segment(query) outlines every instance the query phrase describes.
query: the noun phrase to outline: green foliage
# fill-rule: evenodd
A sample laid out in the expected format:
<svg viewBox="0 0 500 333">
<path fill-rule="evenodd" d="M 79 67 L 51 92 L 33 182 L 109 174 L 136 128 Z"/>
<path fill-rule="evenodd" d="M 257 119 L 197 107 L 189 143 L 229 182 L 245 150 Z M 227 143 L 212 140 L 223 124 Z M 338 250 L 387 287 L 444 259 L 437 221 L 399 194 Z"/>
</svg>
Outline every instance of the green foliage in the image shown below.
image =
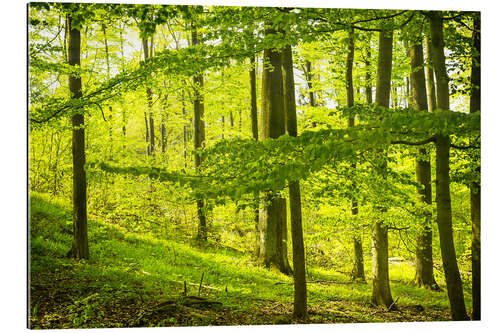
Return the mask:
<svg viewBox="0 0 500 333">
<path fill-rule="evenodd" d="M 427 33 L 425 14 L 416 11 L 298 8 L 220 7 L 105 4 L 68 4 L 32 3 L 29 7 L 29 104 L 30 270 L 32 285 L 31 324 L 37 328 L 161 326 L 282 323 L 288 320 L 276 302 L 287 308 L 293 301 L 292 278 L 259 266 L 254 259 L 256 195 L 288 198 L 288 183 L 300 179 L 307 280 L 328 282 L 308 284 L 309 309 L 330 308 L 330 313 L 311 316 L 311 322 L 354 322 L 404 320 L 409 318 L 373 315 L 369 305 L 371 284 L 350 283 L 353 235 L 362 237 L 366 276 L 370 281 L 370 235 L 372 222 L 381 221 L 390 228 L 389 243 L 391 287 L 403 307 L 421 305 L 437 314 L 411 317 L 417 320 L 443 320 L 447 303 L 446 294 L 413 288 L 415 239 L 427 216 L 436 216 L 435 207 L 423 204 L 416 191 L 415 158 L 424 158 L 417 149 L 426 148 L 434 171 L 434 136 L 449 135 L 452 143 L 451 156 L 452 202 L 454 241 L 467 299 L 470 287 L 470 224 L 467 186 L 480 180 L 480 112 L 468 114 L 469 75 L 471 66 L 470 33 L 466 26 L 476 13 L 465 13 L 445 23 L 452 109 L 426 113 L 409 108 L 406 80 L 410 71 L 406 48 Z M 262 68 L 261 51 L 270 48 L 278 50 L 286 45 L 293 45 L 297 102 L 298 137 L 253 140 L 250 115 L 249 56 L 257 57 L 257 105 L 260 110 Z M 90 260 L 77 262 L 66 257 L 72 241 L 72 129 L 67 116 L 84 111 Z M 366 103 L 365 88 L 376 84 L 376 38 L 379 29 L 395 29 L 391 109 Z M 227 322 L 209 310 L 185 312 L 159 309 L 160 298 L 181 296 L 186 281 L 189 295 L 194 295 L 203 272 L 204 278 L 202 296 L 222 302 Z M 348 30 L 355 25 L 354 73 L 355 105 L 347 109 L 345 73 Z M 71 14 L 73 26 L 82 32 L 81 67 L 67 66 L 66 14 Z M 204 100 L 205 147 L 193 149 L 193 102 L 196 90 Z M 208 241 L 201 245 L 196 239 L 198 224 L 196 200 L 203 200 L 208 223 Z M 83 98 L 71 99 L 67 83 L 68 75 L 81 76 Z M 433 244 L 436 278 L 441 287 L 445 284 L 439 253 L 439 241 L 434 235 Z M 156 153 L 147 154 L 146 127 L 151 131 L 149 118 L 154 120 Z M 140 39 L 148 38 L 153 57 L 144 62 Z M 307 86 L 305 63 L 312 62 L 312 89 Z M 205 85 L 195 87 L 191 77 L 202 73 Z M 197 29 L 201 44 L 191 45 L 191 29 Z M 194 170 L 194 154 L 202 157 L 201 167 Z M 359 215 L 352 215 L 350 203 L 358 202 Z M 314 93 L 316 107 L 309 106 L 309 91 Z M 347 128 L 348 118 L 355 118 L 355 126 Z M 265 27 L 274 29 L 276 34 L 264 34 Z M 292 253 L 291 238 L 288 234 L 288 254 Z M 46 284 L 54 281 L 54 293 Z M 432 230 L 437 236 L 437 226 L 432 222 Z"/>
</svg>

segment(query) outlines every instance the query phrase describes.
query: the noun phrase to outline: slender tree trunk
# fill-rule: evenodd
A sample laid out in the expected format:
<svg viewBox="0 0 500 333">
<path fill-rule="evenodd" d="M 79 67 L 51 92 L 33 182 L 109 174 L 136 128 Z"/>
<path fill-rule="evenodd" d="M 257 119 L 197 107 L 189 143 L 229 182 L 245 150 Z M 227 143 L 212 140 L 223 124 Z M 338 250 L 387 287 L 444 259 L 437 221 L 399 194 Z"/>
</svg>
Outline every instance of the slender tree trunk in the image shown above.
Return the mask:
<svg viewBox="0 0 500 333">
<path fill-rule="evenodd" d="M 66 18 L 65 22 L 64 31 L 63 45 L 64 61 L 67 62 L 68 62 L 68 32 L 69 28 L 68 24 L 68 20 Z"/>
<path fill-rule="evenodd" d="M 187 110 L 186 110 L 184 98 L 184 92 L 182 89 L 181 94 L 181 102 L 182 106 L 183 124 L 183 163 L 185 169 L 187 166 L 187 144 L 188 140 L 187 135 L 187 127 L 185 123 L 186 121 Z"/>
<path fill-rule="evenodd" d="M 312 82 L 313 77 L 312 72 L 312 64 L 308 59 L 305 64 L 306 72 L 305 74 L 309 91 L 309 104 L 312 108 L 316 106 L 315 99 Z"/>
<path fill-rule="evenodd" d="M 153 115 L 153 107 L 152 96 L 152 92 L 150 87 L 147 87 L 147 97 L 148 101 L 149 117 L 150 140 L 150 153 L 153 154 L 155 153 L 155 135 L 154 128 L 155 130 Z M 150 59 L 153 55 L 153 47 L 154 49 L 153 41 L 153 37 L 151 37 L 151 43 L 149 51 L 150 52 L 149 57 Z"/>
<path fill-rule="evenodd" d="M 433 275 L 432 240 L 432 230 L 431 226 L 432 220 L 432 214 L 426 214 L 417 236 L 416 259 L 416 265 L 415 284 L 435 290 L 439 289 Z M 412 94 L 411 105 L 414 109 L 427 113 L 427 99 L 423 55 L 423 48 L 421 42 L 409 46 L 409 52 L 411 71 L 410 77 Z M 421 187 L 417 190 L 422 202 L 430 206 L 432 203 L 431 166 L 428 151 L 424 148 L 419 148 L 416 160 L 416 178 Z"/>
<path fill-rule="evenodd" d="M 470 200 L 472 231 L 472 242 L 471 246 L 472 262 L 472 301 L 473 305 L 472 314 L 472 319 L 477 321 L 481 319 L 481 269 L 481 258 L 480 254 L 481 250 L 480 234 L 480 193 L 481 187 L 480 182 L 473 182 L 470 187 Z M 481 61 L 480 56 L 480 32 L 481 26 L 479 12 L 473 22 L 474 31 L 472 36 L 473 40 L 473 63 L 471 73 L 471 85 L 470 112 L 479 112 L 481 107 L 480 102 L 480 65 Z"/>
<path fill-rule="evenodd" d="M 160 128 L 161 136 L 161 149 L 163 154 L 165 154 L 167 149 L 167 141 L 166 124 L 165 126 L 166 119 L 165 119 L 167 115 L 166 112 L 167 107 L 168 109 L 168 96 L 166 93 L 164 96 L 164 104 L 163 113 L 161 119 L 161 124 Z M 164 81 L 163 85 L 164 84 L 165 89 L 166 89 L 166 85 Z"/>
<path fill-rule="evenodd" d="M 371 299 L 373 304 L 389 307 L 393 304 L 389 283 L 388 256 L 388 230 L 386 225 L 381 220 L 374 223 L 372 231 L 372 268 L 373 282 L 372 295 Z M 389 107 L 391 91 L 393 32 L 392 31 L 381 31 L 379 34 L 379 50 L 377 70 L 376 96 L 375 103 L 384 107 Z M 385 178 L 386 174 L 387 162 L 382 162 L 377 171 Z M 386 211 L 386 207 L 381 207 L 380 210 L 382 214 Z M 380 153 L 386 154 L 386 151 Z"/>
<path fill-rule="evenodd" d="M 287 213 L 287 204 L 285 198 L 278 198 L 279 205 L 278 212 L 278 219 L 281 224 L 281 231 L 282 235 L 281 242 L 281 247 L 282 247 L 281 251 L 283 258 L 284 269 L 284 273 L 288 274 L 292 274 L 293 272 L 288 260 L 288 236 Z"/>
<path fill-rule="evenodd" d="M 162 153 L 166 153 L 167 142 L 166 137 L 166 128 L 164 119 L 162 116 L 161 131 L 161 145 Z"/>
<path fill-rule="evenodd" d="M 147 144 L 147 154 L 150 155 L 151 151 L 150 153 L 149 134 L 148 116 L 146 111 L 144 112 L 145 128 L 145 140 Z M 145 60 L 147 60 L 149 53 L 148 48 L 149 48 L 146 37 L 145 39 L 144 37 L 142 40 L 144 55 Z M 149 99 L 149 97 L 148 90 L 147 91 L 147 95 Z M 148 103 L 149 105 L 149 101 L 148 99 Z"/>
<path fill-rule="evenodd" d="M 295 318 L 305 319 L 307 316 L 307 296 L 305 266 L 305 257 L 303 237 L 301 203 L 300 185 L 299 181 L 291 181 L 289 184 L 289 198 L 291 222 L 294 282 L 294 310 L 293 314 Z M 297 121 L 296 112 L 295 89 L 293 70 L 293 63 L 292 50 L 290 44 L 284 48 L 282 55 L 283 65 L 284 99 L 284 103 L 287 133 L 293 137 L 297 137 Z"/>
<path fill-rule="evenodd" d="M 150 152 L 149 137 L 149 130 L 147 114 L 148 113 L 144 112 L 145 128 L 145 140 L 147 144 L 147 153 L 149 156 Z"/>
<path fill-rule="evenodd" d="M 312 81 L 313 77 L 312 72 L 312 64 L 308 59 L 305 64 L 305 75 L 308 88 L 309 92 L 309 104 L 311 107 L 315 107 L 316 103 L 313 88 Z M 316 127 L 316 122 L 312 122 L 312 127 Z"/>
<path fill-rule="evenodd" d="M 430 37 L 426 36 L 424 37 L 425 47 L 425 55 L 426 67 L 425 65 L 426 84 L 427 96 L 429 112 L 433 112 L 436 108 L 436 93 L 434 75 L 434 69 L 432 63 L 431 48 Z"/>
<path fill-rule="evenodd" d="M 149 132 L 150 130 L 149 137 L 149 148 L 148 150 L 149 154 L 154 154 L 155 150 L 155 143 L 154 126 L 154 122 L 152 114 L 152 109 L 153 105 L 152 98 L 152 93 L 151 88 L 147 87 L 146 91 L 147 95 L 148 106 L 149 112 Z M 147 123 L 147 118 L 146 121 Z"/>
<path fill-rule="evenodd" d="M 481 320 L 481 262 L 480 225 L 480 202 L 481 204 L 480 184 L 475 182 L 471 184 L 470 193 L 471 218 L 472 224 L 472 277 L 472 320 Z"/>
<path fill-rule="evenodd" d="M 348 33 L 348 49 L 346 63 L 346 82 L 347 102 L 347 106 L 350 107 L 354 106 L 354 97 L 353 74 L 354 46 L 354 31 L 352 27 Z M 355 280 L 365 281 L 362 245 L 362 241 L 359 235 L 359 229 L 356 229 L 353 237 L 354 263 L 352 271 L 352 278 Z M 355 217 L 358 213 L 358 202 L 355 200 L 351 200 L 351 215 Z M 348 119 L 348 127 L 353 127 L 355 120 L 353 116 Z M 353 163 L 351 167 L 354 171 L 357 164 Z"/>
<path fill-rule="evenodd" d="M 221 135 L 221 139 L 224 139 L 225 133 L 225 117 L 223 114 L 221 117 L 221 127 L 222 131 Z"/>
<path fill-rule="evenodd" d="M 238 137 L 241 137 L 242 133 L 242 109 L 239 109 L 238 112 Z"/>
<path fill-rule="evenodd" d="M 72 134 L 73 177 L 73 239 L 71 255 L 78 259 L 89 259 L 88 237 L 87 230 L 87 209 L 86 186 L 85 157 L 85 143 L 84 120 L 83 109 L 74 110 L 71 120 L 73 129 Z M 80 66 L 80 59 L 81 37 L 80 30 L 73 27 L 71 13 L 67 17 L 69 30 L 68 51 L 68 63 L 72 66 Z M 69 88 L 72 98 L 77 99 L 82 97 L 82 87 L 81 78 L 78 74 L 69 76 Z"/>
<path fill-rule="evenodd" d="M 102 24 L 102 28 L 104 39 L 105 52 L 106 60 L 107 78 L 109 81 L 110 77 L 110 67 L 109 52 L 108 43 L 105 24 Z M 109 126 L 109 139 L 110 143 L 109 148 L 109 157 L 111 157 L 113 153 L 113 133 L 112 118 L 113 111 L 112 106 L 109 106 L 109 114 L 108 118 Z"/>
<path fill-rule="evenodd" d="M 251 103 L 251 127 L 252 135 L 253 139 L 258 140 L 258 123 L 257 102 L 256 79 L 255 59 L 255 55 L 250 56 L 250 69 L 249 73 L 250 81 Z M 254 200 L 256 204 L 254 211 L 254 220 L 256 236 L 255 243 L 255 254 L 258 258 L 260 251 L 260 247 L 259 224 L 259 210 L 258 206 L 259 198 L 259 193 L 254 193 Z"/>
<path fill-rule="evenodd" d="M 281 53 L 277 50 L 273 49 L 264 49 L 264 62 L 262 78 L 262 117 L 261 136 L 263 139 L 270 138 L 277 138 L 285 133 L 285 123 L 283 90 Z M 267 192 L 265 196 L 266 200 L 264 206 L 259 215 L 259 225 L 261 250 L 260 257 L 266 267 L 274 266 L 284 273 L 290 274 L 288 260 L 284 257 L 283 240 L 283 229 L 285 221 L 281 220 L 284 214 L 282 213 L 284 205 L 280 203 L 281 198 L 273 197 L 272 192 Z M 267 28 L 266 35 L 275 34 L 274 30 Z"/>
<path fill-rule="evenodd" d="M 194 91 L 194 119 L 193 123 L 194 129 L 194 149 L 200 149 L 203 147 L 205 139 L 204 105 L 203 97 L 201 91 L 203 88 L 203 74 L 201 73 L 193 77 Z M 199 220 L 198 239 L 202 241 L 207 241 L 207 227 L 204 203 L 203 199 L 200 198 L 196 200 L 197 206 L 197 212 Z M 196 151 L 194 156 L 195 164 L 195 168 L 198 169 L 203 161 L 201 157 Z M 199 43 L 197 30 L 193 28 L 192 33 L 192 45 L 197 45 Z"/>
<path fill-rule="evenodd" d="M 439 232 L 441 252 L 446 281 L 448 297 L 450 302 L 452 320 L 468 320 L 469 318 L 466 311 L 460 274 L 457 263 L 453 237 L 452 218 L 450 188 L 449 163 L 450 137 L 440 134 L 436 136 L 436 190 L 437 220 Z M 432 61 L 436 75 L 437 95 L 437 107 L 442 110 L 449 110 L 449 97 L 448 78 L 445 63 L 443 31 L 443 22 L 439 12 L 430 12 L 429 17 L 431 34 L 432 56 Z"/>
<path fill-rule="evenodd" d="M 151 89 L 148 85 L 146 88 L 148 107 L 149 118 L 146 112 L 144 114 L 145 118 L 146 130 L 146 142 L 149 142 L 148 149 L 147 148 L 148 155 L 154 154 L 155 150 L 154 122 L 152 114 L 152 93 Z M 147 61 L 150 57 L 151 53 L 149 49 L 148 40 L 147 38 L 143 38 L 142 40 L 144 55 L 144 60 Z M 148 117 L 149 119 L 149 125 L 148 122 Z"/>
<path fill-rule="evenodd" d="M 365 93 L 366 103 L 370 104 L 373 103 L 372 82 L 371 72 L 370 68 L 371 62 L 371 47 L 369 44 L 366 50 L 365 69 L 366 67 L 365 79 Z"/>
<path fill-rule="evenodd" d="M 350 107 L 354 106 L 354 96 L 353 75 L 353 71 L 354 49 L 354 32 L 353 28 L 350 28 L 348 34 L 348 49 L 346 63 L 346 82 L 347 102 L 347 106 Z M 354 119 L 349 119 L 349 123 L 354 122 Z"/>
<path fill-rule="evenodd" d="M 121 61 L 121 71 L 124 72 L 125 70 L 124 44 L 123 35 L 123 28 L 124 30 L 123 26 L 120 30 L 120 41 Z M 125 110 L 122 106 L 122 129 L 123 137 L 126 137 L 126 123 L 127 125 L 126 114 Z"/>
</svg>

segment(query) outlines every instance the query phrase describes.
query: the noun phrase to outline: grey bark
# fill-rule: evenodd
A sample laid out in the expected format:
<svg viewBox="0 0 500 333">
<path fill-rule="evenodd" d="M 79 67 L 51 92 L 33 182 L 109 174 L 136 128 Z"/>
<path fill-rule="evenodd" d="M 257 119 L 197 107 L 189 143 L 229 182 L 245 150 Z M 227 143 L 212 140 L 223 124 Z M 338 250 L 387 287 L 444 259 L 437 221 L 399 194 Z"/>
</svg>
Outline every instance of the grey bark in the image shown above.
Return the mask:
<svg viewBox="0 0 500 333">
<path fill-rule="evenodd" d="M 107 75 L 107 78 L 109 81 L 110 77 L 110 65 L 109 52 L 108 43 L 105 24 L 102 24 L 102 28 L 104 39 L 105 50 Z M 113 117 L 112 118 L 113 111 L 112 106 L 109 106 L 109 115 L 108 119 L 109 125 L 109 137 L 110 141 L 109 152 L 109 156 L 111 156 L 113 152 L 113 127 L 112 123 Z"/>
<path fill-rule="evenodd" d="M 146 133 L 146 142 L 150 141 L 147 150 L 148 154 L 154 154 L 155 150 L 154 121 L 152 111 L 153 102 L 152 101 L 152 93 L 151 88 L 147 85 L 146 89 L 148 108 L 148 116 L 145 111 Z M 152 53 L 152 46 L 151 44 L 151 49 L 148 45 L 148 39 L 143 37 L 142 41 L 144 54 L 144 60 L 147 61 L 151 57 Z M 151 43 L 152 44 L 152 40 Z"/>
<path fill-rule="evenodd" d="M 121 71 L 123 72 L 125 71 L 125 67 L 124 58 L 125 60 L 124 53 L 124 47 L 123 30 L 123 26 L 120 30 L 120 41 L 121 61 Z M 122 131 L 124 138 L 126 135 L 126 126 L 127 122 L 126 117 L 126 113 L 124 108 L 122 108 Z"/>
<path fill-rule="evenodd" d="M 255 60 L 255 55 L 250 56 L 250 65 L 251 67 L 249 73 L 250 80 L 251 106 L 251 127 L 252 135 L 253 139 L 258 140 L 258 124 L 257 101 L 256 81 Z M 259 207 L 258 209 L 259 194 L 255 192 L 254 199 L 256 206 L 254 212 L 254 220 L 256 237 L 255 238 L 255 255 L 258 256 L 260 252 L 259 222 Z"/>
<path fill-rule="evenodd" d="M 89 259 L 88 235 L 87 226 L 87 209 L 86 186 L 85 157 L 85 140 L 84 119 L 83 110 L 78 109 L 73 112 L 71 119 L 72 129 L 73 184 L 73 237 L 72 248 L 70 254 L 77 259 Z M 68 63 L 72 66 L 80 66 L 81 35 L 79 30 L 73 27 L 71 14 L 68 14 L 67 20 L 69 29 L 68 48 Z M 77 75 L 69 75 L 69 89 L 72 98 L 77 99 L 82 97 L 82 88 L 81 77 Z"/>
<path fill-rule="evenodd" d="M 348 33 L 348 50 L 346 62 L 346 80 L 347 102 L 347 106 L 350 107 L 354 106 L 354 96 L 353 73 L 354 47 L 354 31 L 352 27 Z M 352 238 L 353 243 L 354 265 L 351 273 L 354 280 L 358 280 L 365 281 L 364 266 L 362 248 L 362 241 L 359 235 L 359 228 L 355 229 L 355 234 Z M 351 215 L 355 217 L 358 213 L 358 202 L 354 198 L 351 202 Z M 355 120 L 353 116 L 348 119 L 348 127 L 353 127 Z M 353 170 L 357 167 L 354 162 L 351 166 Z M 370 89 L 370 97 L 371 95 L 371 87 Z"/>
<path fill-rule="evenodd" d="M 373 280 L 372 295 L 371 299 L 373 304 L 386 306 L 388 308 L 393 304 L 389 283 L 388 256 L 388 230 L 386 225 L 381 220 L 374 223 L 372 231 L 372 270 Z M 392 58 L 393 38 L 393 31 L 383 31 L 379 32 L 379 51 L 377 69 L 377 73 L 376 94 L 375 103 L 384 107 L 389 107 L 391 91 Z M 387 163 L 383 162 L 378 168 L 378 172 L 385 178 Z M 380 211 L 383 213 L 387 210 L 381 206 Z M 386 154 L 386 151 L 380 153 Z"/>
<path fill-rule="evenodd" d="M 201 94 L 201 90 L 203 87 L 203 74 L 200 74 L 193 76 L 194 92 L 194 119 L 193 123 L 194 129 L 194 149 L 200 149 L 203 147 L 205 139 L 204 105 L 203 97 Z M 196 199 L 197 207 L 197 211 L 199 222 L 198 235 L 198 239 L 202 241 L 207 241 L 207 226 L 204 203 L 203 199 Z M 196 45 L 200 43 L 196 29 L 193 29 L 191 35 L 192 45 Z M 195 168 L 198 169 L 203 161 L 201 157 L 196 151 L 194 156 L 195 164 Z"/>
<path fill-rule="evenodd" d="M 309 104 L 311 107 L 315 107 L 316 105 L 312 82 L 313 77 L 312 72 L 312 64 L 308 59 L 305 64 L 305 75 L 308 88 L 309 92 Z M 316 127 L 317 124 L 314 122 L 312 122 L 312 127 Z"/>
<path fill-rule="evenodd" d="M 425 65 L 426 84 L 427 96 L 429 112 L 433 112 L 436 108 L 436 92 L 434 76 L 434 68 L 432 64 L 431 48 L 430 37 L 426 36 L 424 37 L 425 47 L 425 53 L 426 67 Z"/>
<path fill-rule="evenodd" d="M 462 283 L 456 257 L 453 236 L 449 168 L 449 160 L 450 140 L 449 136 L 440 134 L 436 136 L 436 195 L 437 215 L 441 252 L 447 288 L 447 292 L 450 303 L 451 313 L 453 320 L 469 320 L 466 310 L 463 293 Z M 438 109 L 445 110 L 449 110 L 449 95 L 448 78 L 446 70 L 444 50 L 443 25 L 443 21 L 440 12 L 431 12 L 429 16 L 431 35 L 432 62 L 434 67 L 436 77 L 437 105 Z"/>
<path fill-rule="evenodd" d="M 471 246 L 472 264 L 472 320 L 481 320 L 481 248 L 480 231 L 481 227 L 480 222 L 481 187 L 480 182 L 473 182 L 470 187 L 470 201 L 472 232 L 472 242 Z M 476 13 L 473 22 L 473 32 L 472 36 L 473 42 L 473 63 L 471 73 L 471 85 L 470 108 L 470 112 L 477 112 L 481 110 L 480 91 L 480 61 L 480 31 L 481 27 L 480 18 L 480 13 Z"/>
<path fill-rule="evenodd" d="M 371 74 L 370 69 L 371 55 L 370 46 L 368 46 L 366 53 L 365 68 L 367 68 L 365 75 L 365 94 L 366 102 L 369 104 L 373 103 L 373 95 L 372 91 Z"/>
<path fill-rule="evenodd" d="M 435 290 L 439 289 L 434 278 L 433 269 L 432 246 L 432 230 L 431 226 L 432 220 L 432 214 L 426 214 L 422 222 L 421 227 L 417 235 L 416 256 L 416 264 L 415 283 L 420 286 Z M 427 100 L 425 76 L 424 70 L 423 49 L 421 41 L 409 47 L 409 52 L 411 71 L 410 77 L 411 83 L 411 99 L 410 103 L 413 108 L 423 112 L 427 112 Z M 432 205 L 431 166 L 428 151 L 424 148 L 419 148 L 415 163 L 416 165 L 416 178 L 421 187 L 417 190 L 421 201 L 427 205 Z"/>
<path fill-rule="evenodd" d="M 292 249 L 293 255 L 294 289 L 294 317 L 304 319 L 307 317 L 307 298 L 305 264 L 305 256 L 303 236 L 300 185 L 299 181 L 291 181 L 289 184 L 289 198 L 291 222 Z M 293 63 L 292 50 L 290 44 L 284 48 L 282 55 L 283 59 L 284 104 L 286 121 L 286 130 L 288 134 L 293 137 L 297 137 L 297 122 L 296 111 L 295 88 L 293 72 Z"/>
<path fill-rule="evenodd" d="M 285 122 L 282 74 L 282 63 L 281 54 L 278 50 L 272 49 L 264 49 L 264 63 L 262 77 L 262 96 L 261 100 L 262 104 L 261 138 L 277 138 L 285 133 Z M 276 198 L 269 192 L 265 194 L 266 199 L 265 204 L 259 215 L 260 247 L 260 257 L 266 267 L 274 266 L 282 272 L 288 274 L 290 273 L 288 261 L 284 255 L 283 236 L 283 231 L 285 220 L 282 219 L 285 214 L 283 212 L 284 205 L 280 203 L 281 198 Z M 275 34 L 274 30 L 267 28 L 265 34 Z"/>
</svg>

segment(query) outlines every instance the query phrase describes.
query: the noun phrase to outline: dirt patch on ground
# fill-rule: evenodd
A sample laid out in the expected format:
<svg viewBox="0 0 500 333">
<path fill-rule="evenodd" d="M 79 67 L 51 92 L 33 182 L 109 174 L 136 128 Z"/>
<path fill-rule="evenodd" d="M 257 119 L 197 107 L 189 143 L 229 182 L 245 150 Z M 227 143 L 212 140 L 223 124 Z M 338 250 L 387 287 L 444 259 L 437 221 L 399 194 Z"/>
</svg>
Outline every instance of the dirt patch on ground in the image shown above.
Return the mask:
<svg viewBox="0 0 500 333">
<path fill-rule="evenodd" d="M 242 309 L 228 307 L 215 298 L 202 298 L 178 295 L 171 297 L 160 296 L 162 291 L 147 292 L 139 285 L 131 289 L 113 289 L 106 281 L 92 280 L 80 280 L 71 268 L 66 271 L 46 272 L 32 274 L 30 290 L 30 315 L 29 320 L 31 328 L 59 328 L 140 327 L 163 326 L 262 325 L 304 323 L 322 323 L 328 324 L 341 323 L 433 321 L 450 320 L 448 312 L 444 309 L 424 308 L 420 306 L 399 306 L 394 312 L 374 307 L 368 303 L 340 300 L 327 301 L 320 305 L 309 306 L 309 319 L 303 323 L 292 318 L 293 304 L 261 299 L 250 299 L 242 297 L 242 301 L 251 302 L 250 308 Z"/>
</svg>

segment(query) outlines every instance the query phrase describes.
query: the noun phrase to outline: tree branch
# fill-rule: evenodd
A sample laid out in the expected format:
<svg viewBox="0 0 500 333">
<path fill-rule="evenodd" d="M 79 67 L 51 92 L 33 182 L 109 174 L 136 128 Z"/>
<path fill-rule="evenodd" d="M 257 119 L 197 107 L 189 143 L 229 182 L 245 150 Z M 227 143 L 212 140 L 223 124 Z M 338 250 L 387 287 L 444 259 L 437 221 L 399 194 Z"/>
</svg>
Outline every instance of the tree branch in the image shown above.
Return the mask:
<svg viewBox="0 0 500 333">
<path fill-rule="evenodd" d="M 413 146 L 418 146 L 427 144 L 433 142 L 435 142 L 436 138 L 434 136 L 427 139 L 420 141 L 414 142 L 403 140 L 397 140 L 391 141 L 391 144 L 401 144 Z"/>
<path fill-rule="evenodd" d="M 457 149 L 463 150 L 474 149 L 480 149 L 480 146 L 470 145 L 466 146 L 462 146 L 453 144 L 450 144 L 450 147 Z"/>
</svg>

